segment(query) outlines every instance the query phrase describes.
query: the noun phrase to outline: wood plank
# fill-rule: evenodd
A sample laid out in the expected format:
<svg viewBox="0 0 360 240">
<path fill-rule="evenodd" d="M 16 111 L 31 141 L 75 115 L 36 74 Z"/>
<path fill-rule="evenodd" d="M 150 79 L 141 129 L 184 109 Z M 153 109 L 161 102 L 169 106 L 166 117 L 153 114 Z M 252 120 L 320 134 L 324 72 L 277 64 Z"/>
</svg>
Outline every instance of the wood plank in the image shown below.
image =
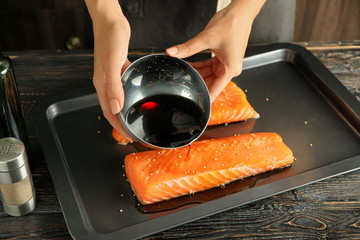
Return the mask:
<svg viewBox="0 0 360 240">
<path fill-rule="evenodd" d="M 332 41 L 351 40 L 360 39 L 360 30 L 359 26 L 360 20 L 360 0 L 297 0 L 296 5 L 296 15 L 295 26 L 294 41 Z"/>
</svg>

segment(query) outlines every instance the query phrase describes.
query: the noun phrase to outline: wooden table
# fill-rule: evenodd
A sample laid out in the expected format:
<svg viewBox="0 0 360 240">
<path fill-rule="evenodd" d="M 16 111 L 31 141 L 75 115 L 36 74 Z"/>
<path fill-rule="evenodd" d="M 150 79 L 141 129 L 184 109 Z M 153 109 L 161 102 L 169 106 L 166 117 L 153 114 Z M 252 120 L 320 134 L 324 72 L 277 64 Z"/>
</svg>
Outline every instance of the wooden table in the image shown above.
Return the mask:
<svg viewBox="0 0 360 240">
<path fill-rule="evenodd" d="M 227 238 L 268 239 L 360 239 L 360 171 L 356 171 L 332 178 L 242 206 L 174 228 L 152 235 L 147 239 L 179 238 L 206 239 Z M 6 214 L 0 205 L 0 239 L 71 239 L 53 186 L 41 148 L 35 134 L 31 118 L 31 111 L 34 105 L 48 96 L 66 91 L 70 88 L 82 87 L 91 84 L 93 59 L 91 52 L 87 51 L 76 52 L 62 51 L 28 51 L 8 53 L 13 62 L 29 135 L 31 148 L 27 150 L 37 195 L 37 206 L 33 213 L 22 217 L 11 217 Z M 301 43 L 323 62 L 360 101 L 360 40 L 347 43 L 317 43 L 313 44 Z"/>
</svg>

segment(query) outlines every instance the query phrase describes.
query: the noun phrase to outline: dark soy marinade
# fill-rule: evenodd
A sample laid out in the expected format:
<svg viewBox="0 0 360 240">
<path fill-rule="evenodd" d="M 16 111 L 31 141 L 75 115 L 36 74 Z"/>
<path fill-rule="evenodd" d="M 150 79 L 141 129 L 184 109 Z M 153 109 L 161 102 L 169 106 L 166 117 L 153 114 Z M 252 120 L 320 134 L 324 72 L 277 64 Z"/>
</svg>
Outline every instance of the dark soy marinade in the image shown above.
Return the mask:
<svg viewBox="0 0 360 240">
<path fill-rule="evenodd" d="M 140 101 L 131 106 L 126 115 L 126 120 L 133 131 L 138 137 L 151 144 L 162 147 L 177 147 L 185 145 L 198 137 L 205 125 L 205 115 L 198 105 L 193 101 L 185 97 L 169 95 L 163 94 L 165 95 L 159 95 L 151 96 Z"/>
</svg>

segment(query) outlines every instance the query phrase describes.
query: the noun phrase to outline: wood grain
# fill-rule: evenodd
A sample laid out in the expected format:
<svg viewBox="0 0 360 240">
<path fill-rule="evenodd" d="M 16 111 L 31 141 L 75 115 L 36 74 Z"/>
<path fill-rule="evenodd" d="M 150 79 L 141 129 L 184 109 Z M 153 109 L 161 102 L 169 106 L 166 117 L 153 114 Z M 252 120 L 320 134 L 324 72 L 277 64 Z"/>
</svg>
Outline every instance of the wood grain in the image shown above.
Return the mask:
<svg viewBox="0 0 360 240">
<path fill-rule="evenodd" d="M 360 0 L 296 0 L 296 11 L 295 26 L 294 41 L 306 41 L 310 42 L 323 41 L 339 41 L 360 39 L 360 29 L 359 25 L 360 21 Z"/>
<path fill-rule="evenodd" d="M 360 172 L 356 171 L 347 174 L 335 177 L 239 207 L 176 227 L 167 230 L 150 236 L 144 239 L 360 239 Z M 26 52 L 9 52 L 13 62 L 29 134 L 31 147 L 28 151 L 30 164 L 36 190 L 38 203 L 34 212 L 24 217 L 11 217 L 5 214 L 0 205 L 0 238 L 5 239 L 71 239 L 55 192 L 49 172 L 32 124 L 31 111 L 35 104 L 41 101 L 50 95 L 73 88 L 83 87 L 91 84 L 92 72 L 92 53 L 88 51 L 71 52 L 63 51 L 30 51 Z M 344 84 L 355 95 L 360 97 L 360 52 L 351 48 L 337 50 L 332 43 L 330 50 L 325 48 L 323 44 L 306 44 L 307 47 L 321 47 L 320 50 L 312 50 L 315 56 L 319 58 Z M 140 51 L 132 55 L 147 53 Z"/>
</svg>

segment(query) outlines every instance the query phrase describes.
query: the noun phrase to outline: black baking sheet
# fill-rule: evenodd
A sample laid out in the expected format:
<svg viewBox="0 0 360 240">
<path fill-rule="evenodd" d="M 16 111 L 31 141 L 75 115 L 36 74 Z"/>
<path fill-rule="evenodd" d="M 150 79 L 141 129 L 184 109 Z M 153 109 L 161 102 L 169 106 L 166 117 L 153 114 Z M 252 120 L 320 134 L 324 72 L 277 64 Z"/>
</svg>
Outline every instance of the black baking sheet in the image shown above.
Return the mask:
<svg viewBox="0 0 360 240">
<path fill-rule="evenodd" d="M 291 167 L 232 183 L 223 188 L 218 188 L 144 207 L 138 203 L 126 179 L 123 164 L 124 156 L 130 153 L 145 150 L 140 144 L 133 144 L 125 146 L 118 145 L 111 136 L 112 128 L 102 116 L 96 94 L 89 90 L 81 90 L 59 96 L 54 96 L 37 106 L 33 113 L 34 122 L 70 233 L 76 239 L 130 239 L 143 237 L 174 226 L 254 201 L 336 175 L 355 170 L 360 168 L 360 104 L 328 70 L 309 52 L 303 48 L 292 44 L 277 44 L 250 49 L 244 63 L 242 75 L 232 80 L 246 91 L 249 101 L 260 115 L 260 119 L 209 128 L 203 135 L 202 139 L 223 137 L 241 133 L 258 132 L 277 132 L 282 136 L 285 143 L 293 150 L 296 160 Z"/>
</svg>

